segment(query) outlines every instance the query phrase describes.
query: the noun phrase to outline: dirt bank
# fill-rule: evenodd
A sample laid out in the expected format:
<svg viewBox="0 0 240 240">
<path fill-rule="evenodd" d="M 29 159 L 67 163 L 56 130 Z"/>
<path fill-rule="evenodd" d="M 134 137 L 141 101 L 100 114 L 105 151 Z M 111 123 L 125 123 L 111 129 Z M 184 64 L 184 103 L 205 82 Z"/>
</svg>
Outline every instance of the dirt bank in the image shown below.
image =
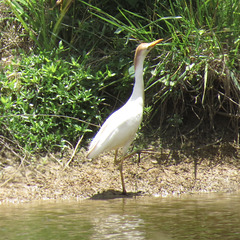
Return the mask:
<svg viewBox="0 0 240 240">
<path fill-rule="evenodd" d="M 92 198 L 108 198 L 123 197 L 121 194 L 121 186 L 119 172 L 117 168 L 113 163 L 113 153 L 106 154 L 93 161 L 88 161 L 84 156 L 85 152 L 82 149 L 75 157 L 70 166 L 64 170 L 64 165 L 71 157 L 70 153 L 63 156 L 57 154 L 44 157 L 23 158 L 19 159 L 16 155 L 8 151 L 1 151 L 0 188 L 0 203 L 7 202 L 23 202 L 42 199 L 68 199 L 73 198 L 77 199 Z M 205 158 L 206 152 L 201 155 L 186 155 L 178 151 L 172 151 L 168 149 L 162 149 L 160 153 L 154 152 L 142 153 L 139 164 L 137 155 L 125 161 L 124 168 L 124 172 L 126 187 L 128 193 L 127 197 L 131 197 L 134 195 L 146 195 L 163 196 L 190 193 L 215 192 L 225 192 L 238 191 L 240 188 L 240 161 L 232 155 L 224 155 L 219 152 L 212 155 L 209 149 L 209 156 Z"/>
</svg>

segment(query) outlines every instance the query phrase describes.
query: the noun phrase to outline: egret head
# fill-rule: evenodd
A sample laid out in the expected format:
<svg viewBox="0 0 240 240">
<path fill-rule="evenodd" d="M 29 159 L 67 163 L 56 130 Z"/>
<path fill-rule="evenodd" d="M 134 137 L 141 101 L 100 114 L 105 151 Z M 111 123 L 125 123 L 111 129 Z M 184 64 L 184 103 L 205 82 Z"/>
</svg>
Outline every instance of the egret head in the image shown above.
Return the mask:
<svg viewBox="0 0 240 240">
<path fill-rule="evenodd" d="M 154 46 L 160 42 L 164 40 L 162 39 L 158 39 L 158 40 L 148 43 L 141 43 L 137 48 L 135 54 L 134 60 L 135 70 L 138 63 L 143 62 L 143 61 L 147 55 Z M 141 59 L 142 61 L 140 61 Z"/>
</svg>

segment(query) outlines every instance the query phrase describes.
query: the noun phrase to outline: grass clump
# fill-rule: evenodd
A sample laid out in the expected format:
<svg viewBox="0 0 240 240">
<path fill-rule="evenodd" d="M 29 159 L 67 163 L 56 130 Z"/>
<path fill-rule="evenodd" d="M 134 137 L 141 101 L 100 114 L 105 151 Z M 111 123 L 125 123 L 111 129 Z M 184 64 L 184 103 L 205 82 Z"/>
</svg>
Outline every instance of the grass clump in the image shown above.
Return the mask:
<svg viewBox="0 0 240 240">
<path fill-rule="evenodd" d="M 55 11 L 54 8 L 51 8 L 51 3 L 53 6 L 53 1 L 49 1 L 41 0 L 40 1 L 34 0 L 29 1 L 27 0 L 6 0 L 6 2 L 11 9 L 15 15 L 17 19 L 28 34 L 29 36 L 34 42 L 38 48 L 50 50 L 57 45 L 56 39 L 62 27 L 62 19 L 66 16 L 67 12 L 73 1 L 72 0 L 68 0 L 64 2 L 64 6 L 61 7 L 61 11 Z"/>
<path fill-rule="evenodd" d="M 173 15 L 178 15 L 182 17 L 178 22 L 172 23 L 167 20 L 165 22 L 171 37 L 171 44 L 166 45 L 161 56 L 163 60 L 155 68 L 155 78 L 150 80 L 148 88 L 154 96 L 154 111 L 158 112 L 162 111 L 166 113 L 162 115 L 165 119 L 168 119 L 171 127 L 175 126 L 179 129 L 179 120 L 194 116 L 199 122 L 208 121 L 213 129 L 215 124 L 215 117 L 220 114 L 229 117 L 229 121 L 234 122 L 234 131 L 238 130 L 240 79 L 239 71 L 240 67 L 239 56 L 239 39 L 240 33 L 236 23 L 240 20 L 240 8 L 236 1 L 227 2 L 211 1 L 204 2 L 200 1 L 183 1 L 179 2 L 169 1 L 169 13 Z M 160 12 L 158 12 L 159 17 L 161 17 Z"/>
</svg>

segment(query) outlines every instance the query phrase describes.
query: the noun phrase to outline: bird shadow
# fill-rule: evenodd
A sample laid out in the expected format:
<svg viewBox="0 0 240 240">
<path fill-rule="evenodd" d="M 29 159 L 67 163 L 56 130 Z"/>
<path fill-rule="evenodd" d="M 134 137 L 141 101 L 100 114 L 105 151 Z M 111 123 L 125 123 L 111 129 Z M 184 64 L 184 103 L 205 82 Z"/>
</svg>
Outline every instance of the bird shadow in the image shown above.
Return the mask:
<svg viewBox="0 0 240 240">
<path fill-rule="evenodd" d="M 95 194 L 91 197 L 89 198 L 92 200 L 107 200 L 111 199 L 126 198 L 133 198 L 137 196 L 140 196 L 144 193 L 142 192 L 129 192 L 126 194 L 124 194 L 120 191 L 115 190 L 111 189 L 104 191 L 100 193 Z"/>
</svg>

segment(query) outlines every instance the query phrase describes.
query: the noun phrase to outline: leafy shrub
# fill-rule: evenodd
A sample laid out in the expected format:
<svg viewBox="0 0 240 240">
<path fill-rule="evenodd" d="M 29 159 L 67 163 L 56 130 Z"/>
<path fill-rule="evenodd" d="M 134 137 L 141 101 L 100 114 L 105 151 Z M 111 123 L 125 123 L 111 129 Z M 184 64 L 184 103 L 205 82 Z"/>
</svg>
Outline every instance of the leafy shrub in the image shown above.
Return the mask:
<svg viewBox="0 0 240 240">
<path fill-rule="evenodd" d="M 99 111 L 99 105 L 103 101 L 103 97 L 98 96 L 99 89 L 103 84 L 104 79 L 110 78 L 113 74 L 107 70 L 103 73 L 99 71 L 93 74 L 90 68 L 84 69 L 84 59 L 77 59 L 73 57 L 68 61 L 62 57 L 64 53 L 61 43 L 57 50 L 50 51 L 41 51 L 37 54 L 33 53 L 28 56 L 24 54 L 20 55 L 21 60 L 10 65 L 4 72 L 0 81 L 0 92 L 1 96 L 0 115 L 0 123 L 2 131 L 6 131 L 23 146 L 28 150 L 33 150 L 53 149 L 57 146 L 65 145 L 68 142 L 75 143 L 83 133 L 90 131 L 91 122 L 97 122 L 101 119 L 101 115 Z"/>
</svg>

